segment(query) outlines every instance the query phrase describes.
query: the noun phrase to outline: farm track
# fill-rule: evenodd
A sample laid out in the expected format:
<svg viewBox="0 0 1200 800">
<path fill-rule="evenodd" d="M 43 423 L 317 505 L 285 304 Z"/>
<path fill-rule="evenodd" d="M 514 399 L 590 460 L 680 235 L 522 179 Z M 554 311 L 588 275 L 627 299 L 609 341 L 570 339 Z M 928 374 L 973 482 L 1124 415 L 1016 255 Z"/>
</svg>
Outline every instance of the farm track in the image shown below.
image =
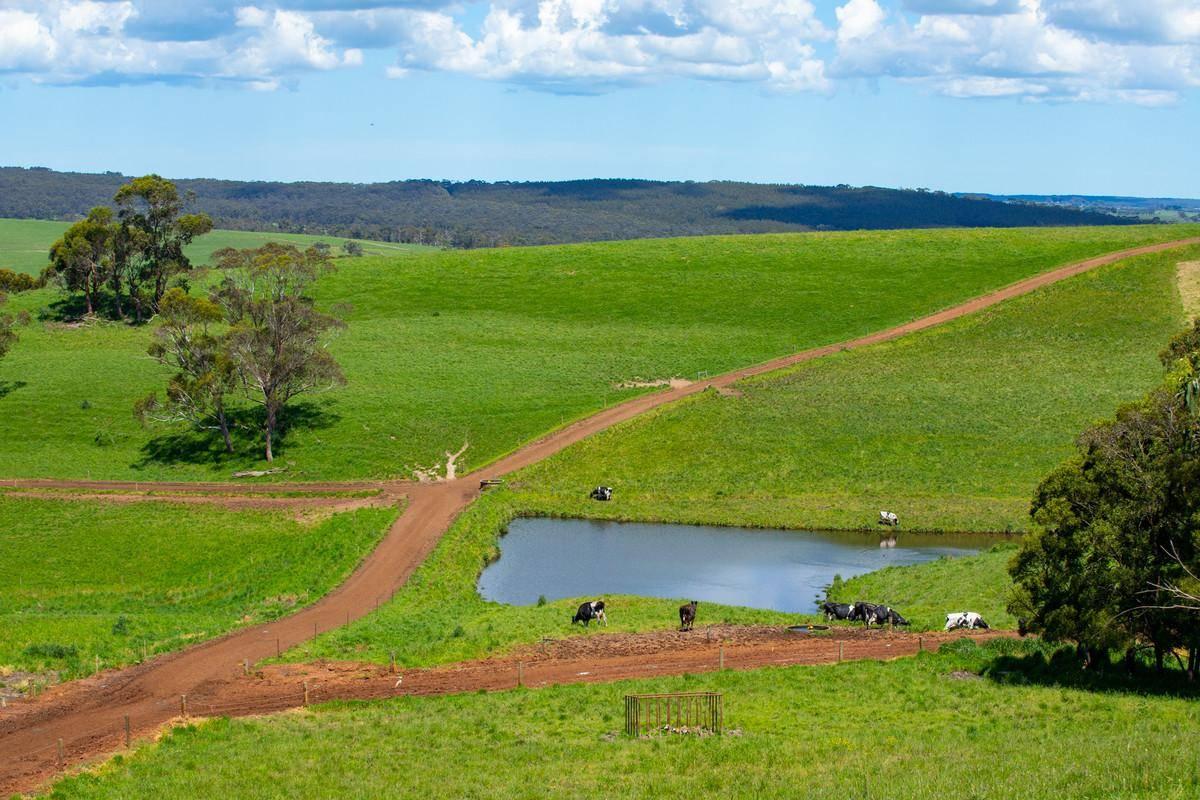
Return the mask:
<svg viewBox="0 0 1200 800">
<path fill-rule="evenodd" d="M 271 687 L 288 681 L 265 682 L 243 675 L 243 665 L 271 657 L 316 635 L 365 615 L 391 596 L 434 548 L 455 517 L 477 497 L 479 479 L 500 477 L 538 462 L 591 435 L 665 405 L 712 388 L 721 390 L 737 381 L 837 353 L 885 342 L 955 320 L 1084 272 L 1122 259 L 1200 243 L 1197 237 L 1119 251 L 1054 269 L 925 317 L 849 341 L 814 348 L 694 383 L 636 397 L 555 431 L 458 480 L 443 483 L 375 482 L 294 484 L 170 483 L 41 480 L 2 480 L 0 487 L 30 490 L 218 495 L 229 498 L 301 492 L 317 495 L 351 491 L 378 490 L 388 498 L 407 497 L 408 506 L 379 545 L 340 586 L 313 605 L 268 625 L 257 625 L 136 666 L 53 688 L 35 700 L 16 703 L 0 713 L 0 795 L 31 790 L 66 767 L 116 749 L 124 736 L 117 728 L 128 715 L 137 734 L 150 733 L 180 714 L 181 697 L 187 695 L 196 708 L 234 704 L 222 713 L 240 714 L 262 713 L 298 705 L 295 690 L 275 691 Z M 608 679 L 699 671 L 712 661 L 712 652 L 684 655 L 664 652 L 648 664 L 644 654 L 608 656 L 577 662 L 566 659 L 556 667 L 532 666 L 526 682 L 568 682 L 590 677 L 582 672 Z M 828 655 L 803 654 L 826 637 L 798 638 L 793 645 L 751 645 L 739 667 L 763 666 L 769 663 L 828 663 Z M 862 645 L 864 658 L 898 656 L 915 651 L 914 636 L 890 642 L 883 651 Z M 475 685 L 430 677 L 430 693 L 443 684 L 445 691 L 512 686 L 516 678 L 508 669 L 505 686 Z M 455 673 L 452 667 L 416 673 L 431 676 Z M 422 679 L 406 678 L 406 690 L 417 691 Z M 362 691 L 379 691 L 371 681 L 358 678 Z M 488 674 L 507 672 L 493 662 Z M 770 657 L 800 660 L 771 662 Z M 60 765 L 58 741 L 65 755 Z M 345 496 L 328 502 L 346 502 Z"/>
</svg>

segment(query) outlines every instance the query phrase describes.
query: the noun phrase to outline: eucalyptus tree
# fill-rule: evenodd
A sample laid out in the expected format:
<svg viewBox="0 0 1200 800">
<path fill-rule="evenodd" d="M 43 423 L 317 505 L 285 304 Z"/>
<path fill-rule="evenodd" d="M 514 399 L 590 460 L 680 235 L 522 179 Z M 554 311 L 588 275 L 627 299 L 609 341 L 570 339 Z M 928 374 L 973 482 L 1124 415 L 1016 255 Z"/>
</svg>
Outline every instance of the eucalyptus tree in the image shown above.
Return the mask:
<svg viewBox="0 0 1200 800">
<path fill-rule="evenodd" d="M 116 232 L 112 211 L 106 207 L 100 206 L 92 209 L 84 220 L 74 223 L 65 232 L 50 248 L 50 264 L 44 274 L 47 279 L 52 279 L 67 292 L 83 292 L 88 315 L 94 313 L 100 291 L 110 279 L 110 274 L 114 267 L 113 258 L 113 245 Z"/>
<path fill-rule="evenodd" d="M 313 248 L 303 251 L 291 245 L 271 243 L 255 249 L 224 253 L 221 262 L 226 274 L 213 298 L 221 306 L 230 325 L 225 349 L 246 396 L 262 407 L 266 461 L 274 460 L 273 446 L 282 412 L 295 396 L 326 390 L 345 382 L 341 369 L 327 348 L 335 332 L 345 326 L 340 320 L 317 310 L 305 292 L 319 276 L 333 269 L 328 253 Z"/>
</svg>

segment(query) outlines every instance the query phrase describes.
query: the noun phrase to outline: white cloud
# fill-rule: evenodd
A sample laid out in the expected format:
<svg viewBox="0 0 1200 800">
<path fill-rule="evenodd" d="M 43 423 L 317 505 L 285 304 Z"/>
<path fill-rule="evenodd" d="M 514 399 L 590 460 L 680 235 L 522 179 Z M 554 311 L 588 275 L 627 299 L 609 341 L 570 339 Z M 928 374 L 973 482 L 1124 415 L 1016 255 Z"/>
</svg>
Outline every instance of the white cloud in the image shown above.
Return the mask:
<svg viewBox="0 0 1200 800">
<path fill-rule="evenodd" d="M 401 79 L 418 71 L 443 71 L 550 91 L 592 93 L 673 79 L 744 82 L 778 92 L 830 92 L 846 81 L 891 79 L 924 85 L 952 97 L 1018 97 L 1033 100 L 1120 102 L 1156 105 L 1173 102 L 1200 83 L 1200 0 L 836 0 L 832 15 L 819 15 L 812 0 L 491 0 L 481 22 L 467 23 L 469 6 L 458 0 L 111 0 L 0 0 L 0 71 L 45 83 L 229 82 L 264 91 L 295 82 L 310 71 L 364 68 L 366 50 L 394 53 L 388 76 Z"/>
<path fill-rule="evenodd" d="M 942 8 L 953 2 L 956 13 L 926 13 L 913 20 L 901 14 L 883 15 L 873 0 L 851 0 L 839 8 L 838 51 L 830 72 L 838 78 L 891 78 L 923 84 L 952 97 L 1018 97 L 1030 100 L 1120 102 L 1159 106 L 1178 100 L 1182 91 L 1200 85 L 1200 53 L 1195 46 L 1169 42 L 1164 36 L 1151 43 L 1124 33 L 1118 36 L 1102 31 L 1095 17 L 1089 17 L 1089 27 L 1084 30 L 1048 9 L 1052 3 L 1122 6 L 1129 14 L 1112 17 L 1144 31 L 1144 8 L 1137 3 L 1159 3 L 1165 13 L 1175 0 L 1022 0 L 1014 13 L 963 13 L 972 0 L 923 0 L 910 6 Z"/>
</svg>

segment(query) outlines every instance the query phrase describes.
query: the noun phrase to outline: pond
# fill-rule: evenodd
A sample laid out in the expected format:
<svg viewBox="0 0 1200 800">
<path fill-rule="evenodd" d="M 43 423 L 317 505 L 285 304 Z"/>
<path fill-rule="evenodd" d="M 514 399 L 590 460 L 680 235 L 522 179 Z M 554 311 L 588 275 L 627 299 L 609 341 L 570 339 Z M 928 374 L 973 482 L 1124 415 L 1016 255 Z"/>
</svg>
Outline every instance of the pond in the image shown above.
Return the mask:
<svg viewBox="0 0 1200 800">
<path fill-rule="evenodd" d="M 479 580 L 479 592 L 485 599 L 515 605 L 533 605 L 541 594 L 549 600 L 571 597 L 601 597 L 620 594 L 687 599 L 796 613 L 812 613 L 835 575 L 848 578 L 888 566 L 917 564 L 942 557 L 967 555 L 989 547 L 1004 537 L 977 535 L 918 534 L 898 531 L 894 547 L 880 547 L 882 532 L 851 533 L 807 532 L 667 524 L 624 523 L 584 520 L 531 518 L 514 520 L 500 541 L 501 557 L 485 569 Z"/>
</svg>

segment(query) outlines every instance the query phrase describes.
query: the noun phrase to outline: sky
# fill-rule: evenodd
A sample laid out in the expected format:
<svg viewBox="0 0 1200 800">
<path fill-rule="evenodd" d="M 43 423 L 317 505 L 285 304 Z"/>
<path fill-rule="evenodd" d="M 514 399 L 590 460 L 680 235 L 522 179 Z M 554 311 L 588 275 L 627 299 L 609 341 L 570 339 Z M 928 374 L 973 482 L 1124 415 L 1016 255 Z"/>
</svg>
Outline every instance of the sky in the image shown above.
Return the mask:
<svg viewBox="0 0 1200 800">
<path fill-rule="evenodd" d="M 1001 193 L 1065 193 L 1195 197 L 1200 195 L 1200 0 L 497 0 L 491 3 L 426 0 L 0 0 L 0 164 L 95 172 L 266 180 L 382 181 L 404 179 L 548 180 L 601 177 L 869 185 Z"/>
</svg>

